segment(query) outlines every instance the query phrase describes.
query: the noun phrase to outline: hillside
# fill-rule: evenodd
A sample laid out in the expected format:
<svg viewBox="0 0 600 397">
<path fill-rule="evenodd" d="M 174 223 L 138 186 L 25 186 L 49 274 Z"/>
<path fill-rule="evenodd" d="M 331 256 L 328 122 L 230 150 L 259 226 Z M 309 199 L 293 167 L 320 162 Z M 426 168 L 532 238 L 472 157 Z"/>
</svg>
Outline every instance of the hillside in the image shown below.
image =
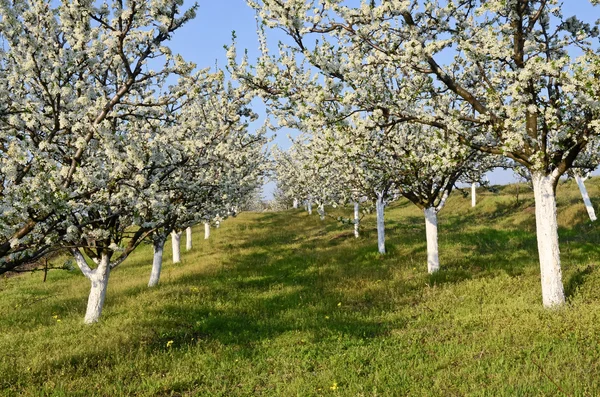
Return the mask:
<svg viewBox="0 0 600 397">
<path fill-rule="evenodd" d="M 515 185 L 500 187 L 498 193 L 479 191 L 477 208 L 470 208 L 470 198 L 455 192 L 439 216 L 440 259 L 442 270 L 434 276 L 427 275 L 423 213 L 403 199 L 386 211 L 387 256 L 377 254 L 374 214 L 364 217 L 362 237 L 355 239 L 349 226 L 298 210 L 276 213 L 244 213 L 212 230 L 210 241 L 203 240 L 201 228 L 195 229 L 194 250 L 183 254 L 183 264 L 170 265 L 170 244 L 165 249 L 165 264 L 159 288 L 146 288 L 151 266 L 151 245 L 144 246 L 112 273 L 101 323 L 91 326 L 82 324 L 89 284 L 78 271 L 51 271 L 45 284 L 39 272 L 0 280 L 0 395 L 191 395 L 255 395 L 284 396 L 341 395 L 354 396 L 409 395 L 413 396 L 488 395 L 600 395 L 600 271 L 596 263 L 600 257 L 600 222 L 590 223 L 574 181 L 558 187 L 560 238 L 567 306 L 556 311 L 542 308 L 532 192 L 521 184 L 518 204 Z M 587 182 L 589 193 L 598 212 L 600 203 L 600 177 Z M 351 209 L 330 209 L 332 216 L 351 216 Z"/>
</svg>

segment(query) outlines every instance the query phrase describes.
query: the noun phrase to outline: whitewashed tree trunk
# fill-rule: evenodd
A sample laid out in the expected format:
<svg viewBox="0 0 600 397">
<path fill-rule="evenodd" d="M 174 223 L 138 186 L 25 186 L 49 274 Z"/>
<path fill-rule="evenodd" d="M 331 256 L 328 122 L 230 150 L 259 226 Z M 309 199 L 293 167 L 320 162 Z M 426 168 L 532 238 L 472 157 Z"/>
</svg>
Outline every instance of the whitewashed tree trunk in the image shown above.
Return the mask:
<svg viewBox="0 0 600 397">
<path fill-rule="evenodd" d="M 293 208 L 296 209 L 298 208 L 298 199 L 294 198 L 293 201 Z"/>
<path fill-rule="evenodd" d="M 324 204 L 320 204 L 318 207 L 318 211 L 320 218 L 320 220 L 324 220 L 325 219 L 325 215 Z"/>
<path fill-rule="evenodd" d="M 440 266 L 439 264 L 438 243 L 437 216 L 437 209 L 434 207 L 424 208 L 426 229 L 427 251 L 427 259 L 428 273 L 432 274 L 438 271 Z"/>
<path fill-rule="evenodd" d="M 540 173 L 532 173 L 532 179 L 534 191 L 535 202 L 536 230 L 541 274 L 542 294 L 544 306 L 549 307 L 560 305 L 564 303 L 565 299 L 563 287 L 558 236 L 556 201 L 554 188 L 555 176 L 551 175 L 544 175 Z"/>
<path fill-rule="evenodd" d="M 596 214 L 595 216 L 595 211 L 591 202 L 586 188 L 584 182 L 586 178 L 582 178 L 580 175 L 576 174 L 575 179 L 579 188 L 581 194 L 588 214 L 591 221 L 596 221 L 597 219 Z"/>
<path fill-rule="evenodd" d="M 161 272 L 162 266 L 164 247 L 166 240 L 165 238 L 160 238 L 153 242 L 154 253 L 153 258 L 153 264 L 151 273 L 148 285 L 148 287 L 153 287 L 157 285 L 159 281 Z"/>
<path fill-rule="evenodd" d="M 103 254 L 99 265 L 94 271 L 94 273 L 90 279 L 91 283 L 91 287 L 84 321 L 87 325 L 98 321 L 102 312 L 106 294 L 110 272 L 109 255 Z"/>
<path fill-rule="evenodd" d="M 181 232 L 172 231 L 171 235 L 172 243 L 172 247 L 173 259 L 172 257 L 173 263 L 179 263 L 181 262 L 180 253 L 180 246 Z"/>
<path fill-rule="evenodd" d="M 378 250 L 380 254 L 386 254 L 385 243 L 385 234 L 384 211 L 384 206 L 385 208 L 384 198 L 383 194 L 377 193 L 376 207 L 377 217 L 377 224 L 378 246 Z"/>
<path fill-rule="evenodd" d="M 102 312 L 103 306 L 105 299 L 110 272 L 110 259 L 108 254 L 102 254 L 99 262 L 97 268 L 92 270 L 87 264 L 84 257 L 78 249 L 73 249 L 72 252 L 78 265 L 83 273 L 90 281 L 91 285 L 86 312 L 84 320 L 84 323 L 91 324 L 98 321 Z"/>
<path fill-rule="evenodd" d="M 186 229 L 186 251 L 188 251 L 192 250 L 193 243 L 192 240 L 192 229 L 193 228 L 189 227 L 187 228 Z"/>
<path fill-rule="evenodd" d="M 307 205 L 307 210 L 309 215 L 312 215 L 312 202 L 309 198 Z"/>
<path fill-rule="evenodd" d="M 355 238 L 358 238 L 359 236 L 359 225 L 360 221 L 359 212 L 359 204 L 360 203 L 356 202 L 354 204 L 354 232 Z"/>
<path fill-rule="evenodd" d="M 210 235 L 210 225 L 208 222 L 204 224 L 205 229 L 205 233 L 204 240 L 209 239 Z"/>
<path fill-rule="evenodd" d="M 474 207 L 476 206 L 476 183 L 472 183 L 471 190 L 471 206 Z"/>
</svg>

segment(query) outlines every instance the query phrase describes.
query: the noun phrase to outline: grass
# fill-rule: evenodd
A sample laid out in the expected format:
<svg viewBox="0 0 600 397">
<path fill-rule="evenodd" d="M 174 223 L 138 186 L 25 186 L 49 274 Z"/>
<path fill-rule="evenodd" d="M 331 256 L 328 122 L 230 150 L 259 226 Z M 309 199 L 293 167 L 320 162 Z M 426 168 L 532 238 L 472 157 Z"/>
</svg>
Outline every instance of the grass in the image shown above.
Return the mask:
<svg viewBox="0 0 600 397">
<path fill-rule="evenodd" d="M 480 191 L 478 207 L 470 209 L 470 199 L 455 193 L 439 216 L 441 272 L 433 276 L 427 275 L 423 213 L 403 200 L 392 205 L 387 212 L 387 256 L 377 255 L 374 215 L 364 218 L 362 237 L 354 240 L 350 227 L 297 210 L 280 213 L 244 213 L 213 230 L 209 241 L 202 240 L 200 229 L 195 230 L 194 250 L 183 254 L 183 264 L 170 265 L 170 246 L 166 246 L 165 265 L 159 288 L 146 288 L 151 266 L 151 246 L 144 246 L 112 273 L 102 322 L 92 326 L 82 324 L 89 284 L 79 272 L 52 271 L 44 284 L 41 272 L 0 280 L 0 395 L 113 396 L 125 395 L 162 396 L 234 396 L 255 395 L 278 396 L 429 396 L 600 395 L 600 271 L 596 263 L 600 253 L 600 225 L 589 222 L 574 182 L 558 186 L 559 216 L 563 277 L 569 304 L 559 310 L 542 309 L 531 191 L 523 187 L 517 204 L 514 186 L 501 187 L 499 194 Z M 600 184 L 594 179 L 588 182 L 591 198 L 600 197 Z M 351 215 L 351 209 L 332 209 L 334 215 Z"/>
</svg>

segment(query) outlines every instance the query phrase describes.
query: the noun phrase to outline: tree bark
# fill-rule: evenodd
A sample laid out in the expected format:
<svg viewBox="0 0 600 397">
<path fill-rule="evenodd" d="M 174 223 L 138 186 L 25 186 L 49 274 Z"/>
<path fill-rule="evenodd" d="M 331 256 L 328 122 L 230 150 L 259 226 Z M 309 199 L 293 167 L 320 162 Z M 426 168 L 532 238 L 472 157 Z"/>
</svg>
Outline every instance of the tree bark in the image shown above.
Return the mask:
<svg viewBox="0 0 600 397">
<path fill-rule="evenodd" d="M 354 204 L 354 232 L 355 238 L 358 238 L 359 236 L 359 225 L 360 221 L 359 214 L 359 204 L 360 203 L 356 202 Z"/>
<path fill-rule="evenodd" d="M 171 235 L 172 241 L 172 249 L 173 257 L 172 259 L 173 263 L 179 263 L 181 262 L 180 251 L 180 246 L 181 232 L 172 231 Z"/>
<path fill-rule="evenodd" d="M 298 201 L 295 197 L 293 200 L 293 208 L 296 209 L 298 208 Z"/>
<path fill-rule="evenodd" d="M 207 221 L 204 225 L 205 229 L 205 233 L 204 240 L 209 239 L 210 235 L 210 225 Z"/>
<path fill-rule="evenodd" d="M 311 199 L 309 199 L 307 205 L 308 214 L 311 215 L 312 215 L 312 203 Z"/>
<path fill-rule="evenodd" d="M 110 258 L 108 254 L 103 253 L 96 269 L 92 269 L 88 266 L 84 257 L 77 248 L 71 250 L 79 267 L 84 275 L 90 280 L 91 285 L 84 322 L 86 324 L 91 324 L 97 322 L 101 315 L 105 299 L 110 272 Z"/>
<path fill-rule="evenodd" d="M 585 179 L 580 176 L 576 174 L 575 178 L 584 202 L 588 215 L 591 221 L 596 221 L 597 219 L 595 212 L 584 183 Z"/>
<path fill-rule="evenodd" d="M 471 206 L 474 207 L 476 206 L 476 183 L 472 183 L 471 188 Z"/>
<path fill-rule="evenodd" d="M 320 220 L 324 220 L 325 219 L 325 215 L 324 204 L 320 204 L 318 207 L 318 211 L 320 218 Z"/>
<path fill-rule="evenodd" d="M 424 208 L 426 229 L 427 251 L 427 259 L 428 273 L 432 274 L 438 271 L 440 266 L 439 264 L 438 243 L 437 216 L 437 209 L 434 207 Z"/>
<path fill-rule="evenodd" d="M 193 228 L 189 227 L 187 228 L 186 229 L 186 251 L 188 251 L 192 250 L 193 243 L 192 240 L 192 229 Z"/>
<path fill-rule="evenodd" d="M 376 207 L 377 217 L 377 224 L 378 246 L 378 250 L 380 254 L 386 254 L 385 243 L 385 234 L 384 211 L 384 206 L 385 208 L 384 198 L 383 194 L 377 193 Z"/>
<path fill-rule="evenodd" d="M 541 276 L 543 304 L 547 307 L 562 305 L 565 301 L 562 278 L 558 237 L 557 212 L 556 208 L 555 185 L 555 177 L 551 175 L 545 175 L 541 173 L 532 173 L 532 179 L 534 191 L 535 203 L 536 229 Z"/>
<path fill-rule="evenodd" d="M 153 264 L 151 273 L 148 285 L 148 287 L 153 287 L 157 285 L 159 281 L 162 267 L 163 255 L 164 250 L 164 246 L 166 239 L 162 238 L 154 241 L 153 244 L 154 251 L 153 260 Z"/>
</svg>

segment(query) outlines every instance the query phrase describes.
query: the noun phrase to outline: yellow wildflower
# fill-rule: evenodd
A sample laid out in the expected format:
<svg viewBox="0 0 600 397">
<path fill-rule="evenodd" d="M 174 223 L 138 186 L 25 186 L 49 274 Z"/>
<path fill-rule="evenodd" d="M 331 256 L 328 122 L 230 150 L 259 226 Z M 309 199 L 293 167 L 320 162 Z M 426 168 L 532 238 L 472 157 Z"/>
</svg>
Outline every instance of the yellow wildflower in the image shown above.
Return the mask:
<svg viewBox="0 0 600 397">
<path fill-rule="evenodd" d="M 333 385 L 329 388 L 334 391 L 335 390 L 337 390 L 338 386 L 339 385 L 335 382 L 333 382 Z"/>
<path fill-rule="evenodd" d="M 166 345 L 167 348 L 171 348 L 172 344 L 173 344 L 173 340 L 169 340 Z"/>
</svg>

